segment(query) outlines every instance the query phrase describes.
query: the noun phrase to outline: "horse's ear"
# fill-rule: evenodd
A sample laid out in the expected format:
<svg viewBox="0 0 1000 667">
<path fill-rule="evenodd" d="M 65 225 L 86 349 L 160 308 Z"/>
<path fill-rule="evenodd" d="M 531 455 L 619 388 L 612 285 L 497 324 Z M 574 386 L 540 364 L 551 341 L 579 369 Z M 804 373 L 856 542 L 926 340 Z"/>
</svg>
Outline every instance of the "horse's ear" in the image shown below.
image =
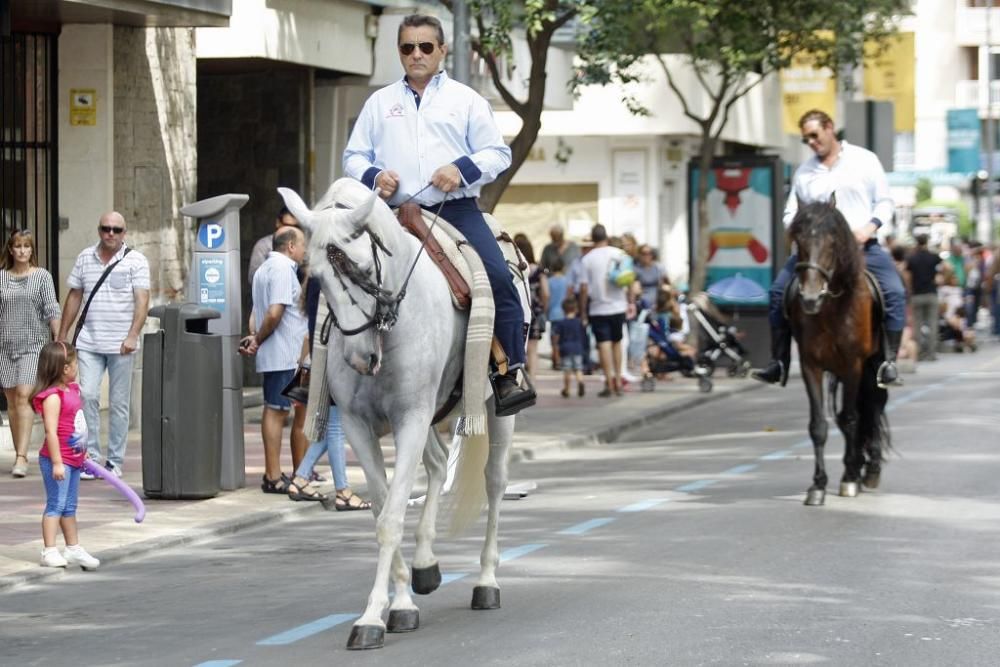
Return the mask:
<svg viewBox="0 0 1000 667">
<path fill-rule="evenodd" d="M 344 211 L 342 220 L 348 224 L 352 229 L 357 230 L 364 227 L 372 210 L 374 203 L 378 197 L 375 192 L 371 192 L 362 203 L 355 208 Z"/>
<path fill-rule="evenodd" d="M 836 200 L 836 195 L 835 190 L 830 196 L 828 204 L 833 208 L 836 208 L 837 205 Z"/>
<path fill-rule="evenodd" d="M 279 187 L 277 189 L 285 204 L 285 205 L 292 214 L 307 231 L 311 232 L 313 228 L 312 212 L 298 194 L 289 188 Z"/>
</svg>

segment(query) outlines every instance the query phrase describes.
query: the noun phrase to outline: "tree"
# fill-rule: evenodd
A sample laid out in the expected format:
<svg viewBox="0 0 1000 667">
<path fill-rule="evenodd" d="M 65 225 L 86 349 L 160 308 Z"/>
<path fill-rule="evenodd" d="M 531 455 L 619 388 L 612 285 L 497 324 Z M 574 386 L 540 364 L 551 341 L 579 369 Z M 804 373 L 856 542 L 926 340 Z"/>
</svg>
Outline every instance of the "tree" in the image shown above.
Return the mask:
<svg viewBox="0 0 1000 667">
<path fill-rule="evenodd" d="M 808 54 L 817 67 L 828 67 L 835 73 L 862 60 L 866 43 L 881 48 L 895 29 L 897 17 L 909 12 L 910 0 L 755 0 L 747 3 L 728 0 L 637 0 L 633 2 L 607 2 L 598 7 L 588 23 L 590 28 L 578 53 L 582 62 L 574 85 L 604 84 L 635 80 L 637 65 L 649 55 L 663 72 L 686 117 L 698 127 L 701 139 L 696 199 L 698 212 L 697 255 L 691 259 L 690 287 L 694 292 L 704 289 L 709 244 L 708 239 L 709 216 L 706 203 L 710 165 L 734 104 L 772 73 L 789 66 L 794 58 Z M 703 114 L 679 87 L 665 55 L 672 53 L 683 53 L 708 101 Z"/>
<path fill-rule="evenodd" d="M 510 143 L 512 154 L 512 166 L 492 183 L 484 187 L 480 195 L 480 204 L 484 210 L 492 211 L 519 168 L 527 158 L 540 130 L 547 76 L 548 52 L 556 31 L 576 19 L 585 21 L 595 15 L 602 4 L 602 0 L 467 0 L 471 16 L 475 16 L 476 32 L 471 39 L 471 47 L 482 59 L 489 71 L 492 83 L 505 103 L 522 121 L 521 129 Z M 504 82 L 504 63 L 512 53 L 511 34 L 518 28 L 524 29 L 531 60 L 526 98 L 519 98 Z M 453 8 L 452 0 L 441 0 L 450 12 Z M 618 63 L 618 59 L 612 56 L 603 59 L 610 64 Z"/>
</svg>

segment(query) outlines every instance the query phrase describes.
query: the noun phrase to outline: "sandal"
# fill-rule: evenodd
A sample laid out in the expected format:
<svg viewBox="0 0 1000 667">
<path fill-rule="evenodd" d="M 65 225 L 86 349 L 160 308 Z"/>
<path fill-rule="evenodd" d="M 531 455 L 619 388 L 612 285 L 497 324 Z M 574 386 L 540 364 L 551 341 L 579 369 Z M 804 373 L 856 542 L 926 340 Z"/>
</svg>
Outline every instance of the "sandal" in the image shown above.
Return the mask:
<svg viewBox="0 0 1000 667">
<path fill-rule="evenodd" d="M 337 492 L 335 498 L 334 506 L 337 511 L 345 511 L 364 510 L 371 509 L 371 502 L 367 500 L 363 500 L 358 496 L 352 492 L 351 495 L 345 495 L 341 492 Z"/>
<path fill-rule="evenodd" d="M 297 501 L 323 501 L 327 499 L 325 495 L 308 486 L 309 482 L 296 475 L 289 483 L 287 493 L 290 500 Z"/>
<path fill-rule="evenodd" d="M 266 474 L 262 476 L 262 481 L 261 488 L 263 493 L 274 494 L 287 494 L 292 481 L 283 473 L 281 473 L 279 479 L 273 480 L 267 478 Z"/>
<path fill-rule="evenodd" d="M 14 478 L 23 478 L 27 475 L 28 467 L 28 460 L 26 455 L 16 454 L 14 464 L 11 473 Z M 24 463 L 21 465 L 17 464 L 18 459 L 23 459 Z"/>
</svg>

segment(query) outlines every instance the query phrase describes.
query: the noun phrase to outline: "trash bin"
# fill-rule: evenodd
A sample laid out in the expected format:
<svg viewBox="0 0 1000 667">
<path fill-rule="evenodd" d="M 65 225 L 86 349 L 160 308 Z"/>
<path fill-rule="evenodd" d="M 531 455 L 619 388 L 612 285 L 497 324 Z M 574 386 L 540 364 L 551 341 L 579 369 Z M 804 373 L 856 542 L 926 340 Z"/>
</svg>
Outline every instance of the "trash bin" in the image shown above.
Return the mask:
<svg viewBox="0 0 1000 667">
<path fill-rule="evenodd" d="M 146 497 L 160 499 L 195 499 L 214 497 L 220 490 L 222 423 L 222 343 L 220 335 L 208 334 L 208 320 L 220 317 L 218 310 L 187 303 L 160 306 L 150 309 L 149 316 L 160 318 L 160 331 L 144 335 L 142 387 L 142 456 L 143 490 Z"/>
</svg>

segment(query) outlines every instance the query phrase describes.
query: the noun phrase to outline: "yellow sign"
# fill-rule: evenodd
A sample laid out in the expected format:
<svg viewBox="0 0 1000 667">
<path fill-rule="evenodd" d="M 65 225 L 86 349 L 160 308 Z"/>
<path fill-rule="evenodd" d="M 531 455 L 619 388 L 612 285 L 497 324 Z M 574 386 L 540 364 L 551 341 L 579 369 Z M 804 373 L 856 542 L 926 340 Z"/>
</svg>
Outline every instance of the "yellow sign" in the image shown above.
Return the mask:
<svg viewBox="0 0 1000 667">
<path fill-rule="evenodd" d="M 780 76 L 782 92 L 783 126 L 784 133 L 799 135 L 798 121 L 808 110 L 819 109 L 833 115 L 836 101 L 836 83 L 831 71 L 827 68 L 815 68 L 811 59 L 806 53 L 795 57 L 791 66 L 781 71 Z"/>
<path fill-rule="evenodd" d="M 70 89 L 70 126 L 96 126 L 96 89 Z"/>
<path fill-rule="evenodd" d="M 864 65 L 864 92 L 867 99 L 892 101 L 894 105 L 894 124 L 896 132 L 913 132 L 915 127 L 914 93 L 915 87 L 914 33 L 901 33 L 889 39 L 883 54 L 866 58 Z M 866 50 L 871 54 L 876 50 L 870 45 Z"/>
</svg>

